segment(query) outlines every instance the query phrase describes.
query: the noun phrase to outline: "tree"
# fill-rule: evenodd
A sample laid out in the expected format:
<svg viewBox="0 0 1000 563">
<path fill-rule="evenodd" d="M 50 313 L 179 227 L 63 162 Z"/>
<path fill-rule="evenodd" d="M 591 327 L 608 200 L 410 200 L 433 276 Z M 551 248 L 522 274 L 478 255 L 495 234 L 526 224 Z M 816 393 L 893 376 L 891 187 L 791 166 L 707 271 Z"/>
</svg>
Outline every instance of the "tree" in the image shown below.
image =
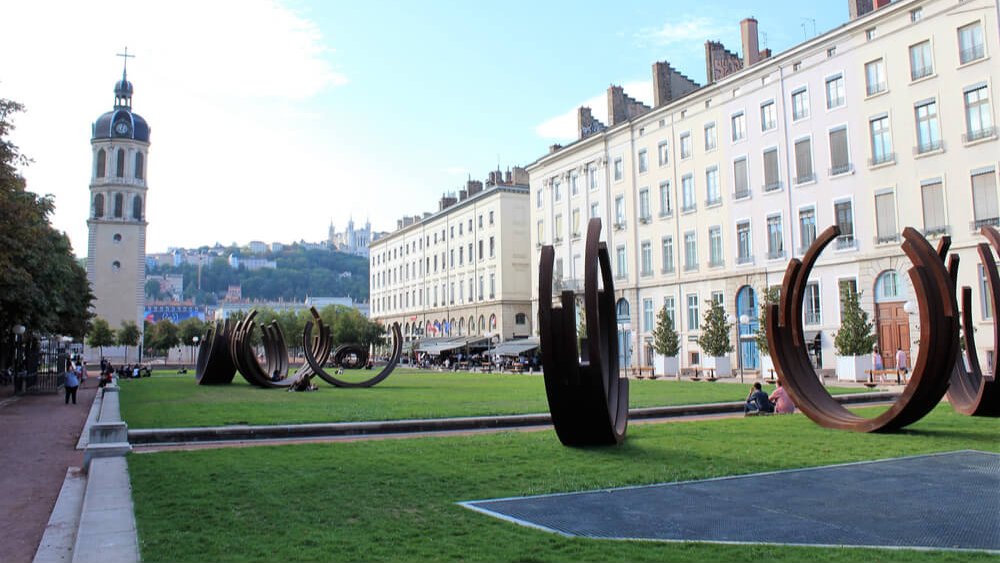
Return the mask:
<svg viewBox="0 0 1000 563">
<path fill-rule="evenodd" d="M 760 290 L 761 298 L 759 304 L 759 325 L 755 335 L 755 342 L 761 354 L 765 355 L 769 354 L 766 332 L 767 312 L 771 304 L 778 304 L 780 300 L 780 286 L 770 286 Z"/>
<path fill-rule="evenodd" d="M 116 333 L 116 342 L 118 345 L 125 346 L 125 362 L 128 363 L 128 346 L 138 346 L 141 334 L 137 325 L 134 321 L 123 321 L 120 327 Z"/>
<path fill-rule="evenodd" d="M 704 315 L 702 333 L 698 339 L 698 343 L 704 353 L 710 357 L 722 357 L 732 352 L 733 348 L 730 338 L 730 332 L 734 324 L 727 321 L 726 314 L 721 305 L 712 299 L 706 300 L 709 306 Z"/>
<path fill-rule="evenodd" d="M 26 190 L 26 182 L 17 169 L 31 163 L 7 137 L 14 128 L 9 116 L 24 110 L 22 105 L 0 97 L 0 215 L 3 219 L 0 223 L 0 331 L 21 323 L 35 333 L 60 334 L 81 338 L 87 333 L 91 317 L 90 306 L 93 299 L 84 268 L 76 261 L 68 237 L 51 226 L 49 218 L 55 208 L 52 196 L 40 196 Z"/>
<path fill-rule="evenodd" d="M 98 317 L 93 322 L 88 337 L 88 344 L 92 347 L 98 347 L 100 355 L 103 356 L 103 346 L 114 346 L 116 342 L 115 336 L 108 323 L 105 319 Z"/>
<path fill-rule="evenodd" d="M 179 345 L 180 341 L 179 332 L 179 328 L 172 322 L 168 319 L 164 319 L 152 325 L 150 330 L 151 334 L 148 331 L 145 339 L 147 350 L 164 355 L 172 348 Z"/>
<path fill-rule="evenodd" d="M 868 314 L 859 306 L 859 293 L 845 288 L 841 295 L 842 307 L 841 329 L 835 334 L 834 343 L 836 351 L 839 356 L 863 356 L 871 353 L 877 340 L 877 335 L 872 332 L 873 326 L 868 320 Z"/>
<path fill-rule="evenodd" d="M 679 352 L 679 338 L 677 333 L 674 328 L 672 319 L 668 314 L 665 305 L 658 314 L 657 319 L 657 323 L 652 334 L 653 338 L 653 348 L 657 353 L 667 357 L 676 357 Z"/>
<path fill-rule="evenodd" d="M 203 338 L 207 330 L 206 324 L 197 317 L 190 317 L 183 320 L 177 325 L 179 330 L 178 338 L 180 343 L 184 345 L 194 345 L 194 337 Z"/>
<path fill-rule="evenodd" d="M 145 284 L 144 289 L 146 298 L 155 301 L 161 300 L 164 296 L 161 285 L 159 280 L 155 279 L 148 279 Z"/>
</svg>

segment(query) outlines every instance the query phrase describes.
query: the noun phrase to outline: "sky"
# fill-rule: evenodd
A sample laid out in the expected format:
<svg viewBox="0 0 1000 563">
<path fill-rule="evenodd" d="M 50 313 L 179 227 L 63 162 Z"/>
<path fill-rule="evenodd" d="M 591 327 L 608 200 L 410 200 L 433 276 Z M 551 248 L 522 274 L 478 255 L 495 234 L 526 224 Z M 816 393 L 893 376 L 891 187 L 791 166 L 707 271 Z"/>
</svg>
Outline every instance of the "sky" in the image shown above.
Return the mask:
<svg viewBox="0 0 1000 563">
<path fill-rule="evenodd" d="M 222 243 L 324 241 L 330 222 L 341 232 L 352 217 L 356 224 L 370 221 L 375 231 L 392 231 L 400 217 L 436 210 L 440 195 L 460 189 L 468 178 L 484 180 L 490 170 L 527 165 L 546 154 L 549 144 L 575 141 L 576 107 L 587 105 L 607 124 L 606 89 L 614 83 L 639 100 L 652 104 L 651 64 L 662 59 L 701 85 L 705 82 L 704 41 L 721 40 L 731 52 L 740 52 L 740 19 L 758 19 L 762 45 L 778 53 L 848 21 L 848 0 L 816 2 L 772 0 L 752 6 L 737 0 L 705 0 L 695 5 L 677 0 L 569 1 L 514 0 L 473 2 L 458 0 L 358 1 L 251 0 L 93 1 L 0 0 L 5 25 L 0 40 L 0 97 L 24 103 L 27 112 L 15 116 L 12 139 L 33 162 L 21 170 L 31 191 L 55 196 L 54 226 L 68 234 L 78 256 L 86 255 L 92 123 L 114 105 L 113 87 L 122 74 L 122 51 L 128 47 L 128 78 L 134 84 L 133 107 L 152 127 L 147 176 L 147 253 Z"/>
</svg>

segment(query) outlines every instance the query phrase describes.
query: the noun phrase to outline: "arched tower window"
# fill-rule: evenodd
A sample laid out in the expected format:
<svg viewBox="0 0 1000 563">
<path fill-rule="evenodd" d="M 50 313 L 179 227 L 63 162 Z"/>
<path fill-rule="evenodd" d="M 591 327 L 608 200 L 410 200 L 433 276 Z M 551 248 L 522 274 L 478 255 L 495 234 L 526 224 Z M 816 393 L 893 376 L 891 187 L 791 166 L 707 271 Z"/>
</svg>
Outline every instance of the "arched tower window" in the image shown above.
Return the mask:
<svg viewBox="0 0 1000 563">
<path fill-rule="evenodd" d="M 124 199 L 124 195 L 120 193 L 116 193 L 114 197 L 114 218 L 123 218 Z"/>
<path fill-rule="evenodd" d="M 124 149 L 118 149 L 117 153 L 116 166 L 116 176 L 120 178 L 124 177 L 125 153 Z"/>
<path fill-rule="evenodd" d="M 906 299 L 906 290 L 902 283 L 896 270 L 886 270 L 877 277 L 875 285 L 875 303 L 903 301 Z"/>
<path fill-rule="evenodd" d="M 137 179 L 144 179 L 144 155 L 140 152 L 136 152 L 135 156 L 134 171 L 134 177 Z"/>
<path fill-rule="evenodd" d="M 132 218 L 136 220 L 141 220 L 143 211 L 142 206 L 142 196 L 136 195 L 133 200 Z"/>
<path fill-rule="evenodd" d="M 629 302 L 625 299 L 621 297 L 616 304 L 616 311 L 618 322 L 625 323 L 630 322 L 630 311 Z"/>
<path fill-rule="evenodd" d="M 98 193 L 94 196 L 93 205 L 93 217 L 98 218 L 103 217 L 105 204 L 104 198 L 103 194 Z"/>
<path fill-rule="evenodd" d="M 98 151 L 96 159 L 96 177 L 101 178 L 105 177 L 106 173 L 106 164 L 107 156 L 106 152 L 103 148 Z"/>
</svg>

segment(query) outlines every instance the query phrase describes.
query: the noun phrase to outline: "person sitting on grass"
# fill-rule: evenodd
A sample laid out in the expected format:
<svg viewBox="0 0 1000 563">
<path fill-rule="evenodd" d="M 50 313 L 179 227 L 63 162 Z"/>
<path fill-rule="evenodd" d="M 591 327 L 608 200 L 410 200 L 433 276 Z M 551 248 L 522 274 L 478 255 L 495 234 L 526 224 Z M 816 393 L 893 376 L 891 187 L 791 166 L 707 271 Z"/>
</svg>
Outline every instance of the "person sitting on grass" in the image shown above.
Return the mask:
<svg viewBox="0 0 1000 563">
<path fill-rule="evenodd" d="M 777 382 L 777 387 L 773 393 L 769 396 L 769 401 L 774 403 L 774 412 L 777 414 L 789 414 L 794 413 L 795 408 L 794 404 L 783 387 L 779 378 Z"/>
<path fill-rule="evenodd" d="M 770 413 L 774 412 L 774 406 L 769 399 L 766 393 L 762 389 L 760 382 L 755 382 L 746 400 L 744 407 L 745 414 L 753 414 Z"/>
</svg>

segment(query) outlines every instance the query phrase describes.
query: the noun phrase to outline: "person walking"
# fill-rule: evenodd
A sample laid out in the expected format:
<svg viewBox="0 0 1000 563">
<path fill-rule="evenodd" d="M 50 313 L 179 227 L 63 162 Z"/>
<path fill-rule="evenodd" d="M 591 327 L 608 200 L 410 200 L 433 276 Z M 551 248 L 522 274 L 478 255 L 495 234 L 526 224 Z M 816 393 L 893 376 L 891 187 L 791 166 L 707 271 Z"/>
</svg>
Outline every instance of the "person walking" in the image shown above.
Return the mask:
<svg viewBox="0 0 1000 563">
<path fill-rule="evenodd" d="M 80 384 L 79 377 L 71 364 L 70 363 L 65 375 L 65 382 L 64 386 L 65 390 L 65 404 L 69 404 L 71 398 L 74 405 L 76 404 L 77 391 Z"/>
<path fill-rule="evenodd" d="M 906 354 L 901 347 L 898 347 L 895 357 L 897 377 L 897 383 L 901 385 L 908 372 L 907 359 Z"/>
</svg>

